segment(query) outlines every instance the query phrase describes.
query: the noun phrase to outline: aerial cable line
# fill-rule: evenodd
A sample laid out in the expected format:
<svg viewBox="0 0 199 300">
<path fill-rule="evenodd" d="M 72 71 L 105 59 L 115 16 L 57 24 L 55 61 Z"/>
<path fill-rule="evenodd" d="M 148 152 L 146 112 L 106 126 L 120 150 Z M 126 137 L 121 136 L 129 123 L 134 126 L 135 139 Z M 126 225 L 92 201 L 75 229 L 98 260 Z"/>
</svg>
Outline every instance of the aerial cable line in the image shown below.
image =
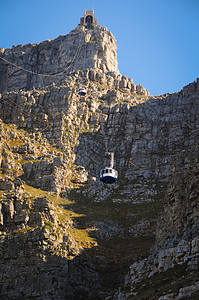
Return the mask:
<svg viewBox="0 0 199 300">
<path fill-rule="evenodd" d="M 69 65 L 64 71 L 54 74 L 45 74 L 39 73 L 26 69 L 11 62 L 2 57 L 0 57 L 1 60 L 15 67 L 24 71 L 32 74 L 35 75 L 47 77 L 55 77 L 65 73 L 74 62 L 76 58 L 80 48 L 82 45 L 82 43 L 80 43 L 82 40 L 82 38 L 81 38 L 76 52 L 73 59 Z"/>
<path fill-rule="evenodd" d="M 17 68 L 32 74 L 41 76 L 50 77 L 54 77 L 62 74 L 66 72 L 69 67 L 73 64 L 79 52 L 80 48 L 81 47 L 83 43 L 82 44 L 83 34 L 82 37 L 80 39 L 78 47 L 73 59 L 68 67 L 63 71 L 59 73 L 53 74 L 43 74 L 37 73 L 33 71 L 28 70 L 9 61 L 1 57 L 0 58 L 2 60 L 7 63 L 12 65 Z M 23 111 L 23 114 L 30 117 L 35 118 L 40 122 L 48 124 L 42 131 L 43 131 L 49 126 L 48 121 L 46 121 L 37 116 L 37 114 L 30 113 Z M 8 98 L 3 98 L 1 99 L 4 103 L 4 101 L 10 106 L 18 110 L 21 110 L 21 107 L 10 99 Z"/>
<path fill-rule="evenodd" d="M 19 110 L 20 109 L 22 109 L 22 107 L 21 107 L 10 99 L 8 98 L 2 98 L 1 101 L 2 99 L 4 103 L 4 101 L 7 103 L 12 107 Z M 45 123 L 47 122 L 36 115 L 38 114 L 36 114 L 29 112 L 23 111 L 23 114 L 27 116 L 29 116 L 35 118 L 39 121 Z"/>
<path fill-rule="evenodd" d="M 66 70 L 63 71 L 59 73 L 53 74 L 43 74 L 39 73 L 26 69 L 11 62 L 10 62 L 7 60 L 1 57 L 0 58 L 0 59 L 9 64 L 13 66 L 26 72 L 30 73 L 34 75 L 49 77 L 52 77 L 57 76 L 64 73 Z"/>
<path fill-rule="evenodd" d="M 80 98 L 81 100 L 81 96 L 86 96 L 87 92 L 87 90 L 85 86 L 85 79 L 83 82 L 83 78 L 81 81 L 82 81 L 82 85 L 81 82 L 79 88 L 78 91 L 79 96 L 80 94 Z M 85 69 L 85 65 L 86 53 L 86 47 L 87 43 L 86 42 L 84 48 L 83 63 L 83 70 Z"/>
<path fill-rule="evenodd" d="M 30 112 L 23 111 L 23 114 L 27 117 L 31 117 L 36 119 L 40 122 L 48 125 L 43 129 L 40 131 L 42 132 L 48 128 L 49 127 L 51 126 L 49 125 L 47 120 L 44 120 L 37 116 L 38 115 Z M 4 103 L 5 102 L 10 106 L 22 113 L 21 111 L 21 107 L 10 99 L 8 98 L 2 98 L 1 101 L 2 99 Z"/>
</svg>

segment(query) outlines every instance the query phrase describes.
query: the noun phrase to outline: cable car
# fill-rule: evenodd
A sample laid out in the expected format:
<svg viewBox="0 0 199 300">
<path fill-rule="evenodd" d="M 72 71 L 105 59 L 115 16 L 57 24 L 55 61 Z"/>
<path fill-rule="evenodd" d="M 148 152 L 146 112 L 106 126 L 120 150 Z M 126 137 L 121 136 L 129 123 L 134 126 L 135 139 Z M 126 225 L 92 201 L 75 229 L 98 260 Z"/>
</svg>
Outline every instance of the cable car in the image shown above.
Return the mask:
<svg viewBox="0 0 199 300">
<path fill-rule="evenodd" d="M 106 167 L 106 168 L 100 171 L 100 180 L 104 183 L 108 184 L 112 184 L 112 183 L 116 182 L 118 176 L 118 172 L 112 168 L 108 167 Z"/>
<path fill-rule="evenodd" d="M 82 87 L 83 88 L 79 88 L 78 93 L 80 96 L 85 96 L 87 92 L 86 88 Z"/>
<path fill-rule="evenodd" d="M 109 167 L 106 167 L 100 171 L 100 181 L 102 181 L 102 182 L 107 184 L 111 184 L 115 182 L 116 182 L 117 178 L 118 178 L 118 174 L 117 170 L 113 169 L 114 161 L 114 153 L 109 153 L 107 154 L 111 155 L 111 163 Z"/>
</svg>

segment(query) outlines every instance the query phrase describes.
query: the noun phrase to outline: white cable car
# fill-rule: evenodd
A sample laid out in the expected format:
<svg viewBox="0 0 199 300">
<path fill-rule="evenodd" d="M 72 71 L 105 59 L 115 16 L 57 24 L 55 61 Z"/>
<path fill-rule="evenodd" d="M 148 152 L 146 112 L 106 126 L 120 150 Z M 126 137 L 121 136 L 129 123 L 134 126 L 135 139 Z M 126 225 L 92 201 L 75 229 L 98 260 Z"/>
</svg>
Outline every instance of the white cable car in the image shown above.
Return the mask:
<svg viewBox="0 0 199 300">
<path fill-rule="evenodd" d="M 85 96 L 87 92 L 86 88 L 82 87 L 80 89 L 79 87 L 78 94 L 81 96 Z"/>
<path fill-rule="evenodd" d="M 100 173 L 100 181 L 102 181 L 102 182 L 107 184 L 111 184 L 115 182 L 116 182 L 117 178 L 118 178 L 118 174 L 117 170 L 113 169 L 114 161 L 114 153 L 109 153 L 107 154 L 111 155 L 111 160 L 110 167 L 105 167 L 105 169 L 101 170 Z"/>
</svg>

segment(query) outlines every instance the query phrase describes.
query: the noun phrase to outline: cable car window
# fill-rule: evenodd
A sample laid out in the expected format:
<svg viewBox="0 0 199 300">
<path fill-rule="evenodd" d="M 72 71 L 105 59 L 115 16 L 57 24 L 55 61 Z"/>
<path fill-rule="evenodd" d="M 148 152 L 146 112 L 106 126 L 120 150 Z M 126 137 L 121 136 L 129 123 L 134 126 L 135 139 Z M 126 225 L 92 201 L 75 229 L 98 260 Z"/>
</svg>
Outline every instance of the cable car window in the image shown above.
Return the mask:
<svg viewBox="0 0 199 300">
<path fill-rule="evenodd" d="M 106 170 L 105 170 L 107 174 L 109 171 L 107 168 Z"/>
<path fill-rule="evenodd" d="M 112 169 L 109 169 L 109 172 L 112 173 Z"/>
</svg>

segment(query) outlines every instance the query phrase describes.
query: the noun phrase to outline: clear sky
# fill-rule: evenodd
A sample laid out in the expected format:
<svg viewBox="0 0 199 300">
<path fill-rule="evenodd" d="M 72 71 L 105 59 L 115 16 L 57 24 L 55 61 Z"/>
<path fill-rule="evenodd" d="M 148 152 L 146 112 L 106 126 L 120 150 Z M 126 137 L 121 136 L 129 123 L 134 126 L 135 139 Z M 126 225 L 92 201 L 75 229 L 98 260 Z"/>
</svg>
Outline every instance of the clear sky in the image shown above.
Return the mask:
<svg viewBox="0 0 199 300">
<path fill-rule="evenodd" d="M 80 17 L 83 17 L 85 9 L 94 9 L 100 25 L 107 27 L 116 37 L 118 45 L 118 55 L 119 69 L 121 74 L 133 78 L 136 84 L 141 84 L 148 89 L 151 94 L 155 95 L 180 91 L 184 86 L 196 80 L 199 75 L 199 0 L 97 0 L 0 0 L 0 47 L 9 48 L 13 45 L 31 43 L 38 43 L 47 39 L 53 39 L 61 35 L 67 34 L 79 24 Z"/>
</svg>

